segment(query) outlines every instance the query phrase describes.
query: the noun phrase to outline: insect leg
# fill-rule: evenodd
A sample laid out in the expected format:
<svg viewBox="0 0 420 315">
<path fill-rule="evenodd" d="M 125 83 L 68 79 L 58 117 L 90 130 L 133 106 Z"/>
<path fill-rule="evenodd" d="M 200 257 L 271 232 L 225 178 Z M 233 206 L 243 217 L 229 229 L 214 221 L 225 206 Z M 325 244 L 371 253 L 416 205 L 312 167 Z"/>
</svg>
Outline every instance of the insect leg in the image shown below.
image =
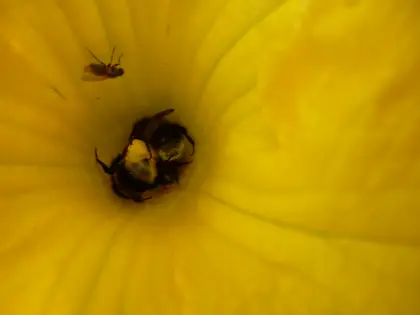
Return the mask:
<svg viewBox="0 0 420 315">
<path fill-rule="evenodd" d="M 184 135 L 192 146 L 192 151 L 191 156 L 194 155 L 195 149 L 195 142 L 188 134 L 186 130 L 185 129 L 183 133 Z"/>
<path fill-rule="evenodd" d="M 106 64 L 100 60 L 94 55 L 92 51 L 90 51 L 87 47 L 88 52 L 92 55 L 93 58 L 101 64 L 105 66 L 106 66 Z"/>
<path fill-rule="evenodd" d="M 111 58 L 109 65 L 112 65 L 114 53 L 115 53 L 116 46 L 114 46 L 112 51 Z"/>
<path fill-rule="evenodd" d="M 98 164 L 101 164 L 99 165 L 103 168 L 104 172 L 108 174 L 108 175 L 112 175 L 114 173 L 112 172 L 111 172 L 110 168 L 103 162 L 100 160 L 98 159 L 96 160 Z"/>
<path fill-rule="evenodd" d="M 109 168 L 109 169 L 112 173 L 116 173 L 115 172 L 117 169 L 119 165 L 123 160 L 123 156 L 120 154 L 118 155 L 113 159 Z"/>
<path fill-rule="evenodd" d="M 122 156 L 121 154 L 114 158 L 110 166 L 108 167 L 105 163 L 98 159 L 97 150 L 95 147 L 95 152 L 96 162 L 101 166 L 105 173 L 106 173 L 109 175 L 110 175 L 114 174 L 118 165 L 121 161 L 122 160 Z"/>
<path fill-rule="evenodd" d="M 118 59 L 118 63 L 113 66 L 119 66 L 121 61 L 121 59 L 123 56 L 123 54 L 121 54 Z"/>
<path fill-rule="evenodd" d="M 115 183 L 112 183 L 112 189 L 115 194 L 122 198 L 126 199 L 130 199 L 130 198 L 126 196 L 126 195 L 121 192 L 120 191 Z"/>
</svg>

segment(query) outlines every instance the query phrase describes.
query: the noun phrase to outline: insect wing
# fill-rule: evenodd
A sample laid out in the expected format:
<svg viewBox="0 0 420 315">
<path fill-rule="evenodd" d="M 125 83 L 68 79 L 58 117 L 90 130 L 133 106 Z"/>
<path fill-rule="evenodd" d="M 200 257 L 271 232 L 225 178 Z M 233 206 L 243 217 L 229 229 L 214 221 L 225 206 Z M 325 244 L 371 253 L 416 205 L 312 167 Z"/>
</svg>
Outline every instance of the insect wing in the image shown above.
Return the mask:
<svg viewBox="0 0 420 315">
<path fill-rule="evenodd" d="M 84 72 L 82 78 L 80 78 L 84 81 L 102 81 L 108 79 L 109 79 L 105 71 L 103 74 L 101 73 L 97 64 L 90 64 L 84 68 Z"/>
<path fill-rule="evenodd" d="M 100 63 L 98 64 L 102 64 L 105 65 L 100 59 L 99 61 L 99 57 L 98 59 L 94 53 L 93 55 L 93 53 L 90 49 L 86 47 L 87 50 L 94 59 Z"/>
<path fill-rule="evenodd" d="M 107 76 L 100 76 L 94 75 L 90 73 L 84 73 L 81 79 L 84 81 L 103 81 L 110 78 Z"/>
<path fill-rule="evenodd" d="M 165 110 L 158 113 L 153 116 L 154 119 L 161 119 L 166 116 L 170 114 L 176 110 L 172 108 L 169 109 Z"/>
<path fill-rule="evenodd" d="M 106 66 L 99 64 L 92 63 L 90 64 L 84 68 L 85 72 L 89 72 L 96 75 L 100 76 L 107 75 L 109 74 L 108 69 Z"/>
<path fill-rule="evenodd" d="M 145 132 L 149 123 L 150 123 L 151 119 L 147 117 L 140 120 L 137 120 L 133 125 L 132 131 L 129 138 L 131 142 L 132 138 L 133 139 L 145 140 Z"/>
</svg>

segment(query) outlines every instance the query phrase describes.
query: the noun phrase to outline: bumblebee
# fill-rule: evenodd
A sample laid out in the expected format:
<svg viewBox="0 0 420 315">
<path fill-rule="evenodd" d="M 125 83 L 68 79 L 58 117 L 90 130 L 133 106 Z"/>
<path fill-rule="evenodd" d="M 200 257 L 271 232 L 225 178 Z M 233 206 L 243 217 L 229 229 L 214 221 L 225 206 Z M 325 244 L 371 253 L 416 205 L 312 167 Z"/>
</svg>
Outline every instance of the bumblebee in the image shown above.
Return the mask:
<svg viewBox="0 0 420 315">
<path fill-rule="evenodd" d="M 146 117 L 135 122 L 131 133 L 129 137 L 129 144 L 124 148 L 123 152 L 115 157 L 109 167 L 98 158 L 96 148 L 95 151 L 96 162 L 101 166 L 105 173 L 111 176 L 112 189 L 118 196 L 140 202 L 150 199 L 152 197 L 144 197 L 144 193 L 159 188 L 165 189 L 176 183 L 179 184 L 180 176 L 183 167 L 192 162 L 185 159 L 185 138 L 192 146 L 191 156 L 194 154 L 194 150 L 195 142 L 189 135 L 185 127 L 178 124 L 167 121 L 164 117 L 172 113 L 175 109 L 168 109 L 150 117 Z"/>
<path fill-rule="evenodd" d="M 136 202 L 140 202 L 153 198 L 143 196 L 144 193 L 161 187 L 168 187 L 175 183 L 179 183 L 180 172 L 181 168 L 192 162 L 190 161 L 182 162 L 175 160 L 171 156 L 168 160 L 164 160 L 154 157 L 151 159 L 145 158 L 144 151 L 145 144 L 138 140 L 134 140 L 133 143 L 126 147 L 122 154 L 117 155 L 113 160 L 110 166 L 108 166 L 98 158 L 96 147 L 95 150 L 96 162 L 100 165 L 105 173 L 111 176 L 112 188 L 115 194 L 123 198 L 132 200 Z M 140 151 L 144 154 L 139 154 Z"/>
<path fill-rule="evenodd" d="M 150 117 L 146 117 L 139 120 L 134 123 L 132 131 L 129 138 L 130 141 L 137 139 L 145 142 L 149 153 L 151 157 L 152 149 L 156 151 L 160 159 L 165 160 L 171 159 L 172 160 L 179 160 L 183 158 L 185 150 L 184 137 L 189 142 L 192 148 L 191 157 L 195 151 L 195 142 L 188 133 L 187 129 L 179 124 L 168 121 L 165 117 L 175 111 L 171 108 L 160 112 Z"/>
</svg>

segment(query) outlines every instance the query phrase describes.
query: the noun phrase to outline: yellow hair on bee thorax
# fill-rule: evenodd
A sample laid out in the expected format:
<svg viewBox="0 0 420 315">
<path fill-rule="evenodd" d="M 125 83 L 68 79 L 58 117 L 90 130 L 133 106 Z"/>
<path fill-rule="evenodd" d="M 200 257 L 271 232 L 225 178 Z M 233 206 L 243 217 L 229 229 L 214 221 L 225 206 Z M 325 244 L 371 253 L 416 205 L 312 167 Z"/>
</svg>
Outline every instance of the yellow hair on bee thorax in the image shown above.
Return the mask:
<svg viewBox="0 0 420 315">
<path fill-rule="evenodd" d="M 156 158 L 156 154 L 151 148 L 152 157 L 154 157 L 150 159 L 150 154 L 145 143 L 142 141 L 135 139 L 128 147 L 124 159 L 124 163 L 127 170 L 128 170 L 135 176 L 141 180 L 152 183 L 157 176 L 156 163 L 155 156 Z"/>
<path fill-rule="evenodd" d="M 141 160 L 146 159 L 150 157 L 146 144 L 142 141 L 136 139 L 131 142 L 131 143 L 127 148 L 127 150 L 125 156 L 125 161 L 130 162 L 135 162 Z"/>
</svg>

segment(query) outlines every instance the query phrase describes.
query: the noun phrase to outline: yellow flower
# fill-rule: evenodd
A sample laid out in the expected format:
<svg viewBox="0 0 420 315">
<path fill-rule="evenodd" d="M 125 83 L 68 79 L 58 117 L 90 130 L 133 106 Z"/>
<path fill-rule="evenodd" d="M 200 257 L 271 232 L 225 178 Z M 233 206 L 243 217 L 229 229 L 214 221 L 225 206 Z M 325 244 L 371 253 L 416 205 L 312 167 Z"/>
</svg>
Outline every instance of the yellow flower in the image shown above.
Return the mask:
<svg viewBox="0 0 420 315">
<path fill-rule="evenodd" d="M 1 0 L 0 5 L 0 53 L 3 71 L 0 80 L 1 195 L 0 200 L 0 315 L 118 315 L 217 314 L 242 315 L 326 315 L 330 314 L 403 315 L 420 314 L 420 149 L 420 2 L 416 0 L 297 0 L 127 1 L 96 0 Z M 94 146 L 107 161 L 122 150 L 134 119 L 174 106 L 176 115 L 188 128 L 197 141 L 197 155 L 179 189 L 139 206 L 112 195 L 108 181 L 94 161 Z M 92 83 L 81 80 L 82 69 L 92 61 L 87 48 L 107 63 L 114 45 L 122 56 L 123 77 Z"/>
</svg>

